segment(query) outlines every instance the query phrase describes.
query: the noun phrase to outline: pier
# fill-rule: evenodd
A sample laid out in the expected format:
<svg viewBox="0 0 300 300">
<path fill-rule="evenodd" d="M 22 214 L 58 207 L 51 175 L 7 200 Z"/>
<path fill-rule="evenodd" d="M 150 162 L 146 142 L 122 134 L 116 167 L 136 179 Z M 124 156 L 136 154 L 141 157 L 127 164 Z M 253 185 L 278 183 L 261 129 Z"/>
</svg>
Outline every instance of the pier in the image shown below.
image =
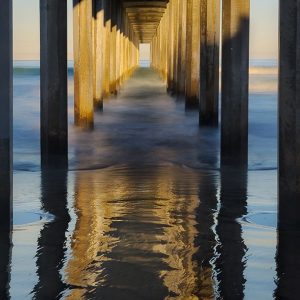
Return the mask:
<svg viewBox="0 0 300 300">
<path fill-rule="evenodd" d="M 231 197 L 236 192 L 245 198 L 248 162 L 249 56 L 249 29 L 251 0 L 171 0 L 167 1 L 91 0 L 73 0 L 74 84 L 74 126 L 88 132 L 93 131 L 95 124 L 95 112 L 101 112 L 101 116 L 105 116 L 106 101 L 114 101 L 115 96 L 121 93 L 124 85 L 132 76 L 159 76 L 164 85 L 165 92 L 184 102 L 183 111 L 197 111 L 199 121 L 195 126 L 211 129 L 220 128 L 220 148 L 221 203 L 220 214 L 225 217 L 229 210 L 235 212 L 231 222 L 245 214 L 244 203 L 233 203 Z M 300 38 L 300 0 L 280 0 L 279 27 L 280 36 L 279 40 L 278 129 L 278 247 L 279 272 L 290 278 L 299 273 L 297 264 L 292 269 L 286 268 L 285 261 L 290 265 L 299 260 L 298 254 L 292 251 L 293 257 L 286 257 L 285 250 L 294 246 L 287 237 L 300 231 Z M 66 185 L 68 166 L 68 79 L 67 52 L 67 1 L 57 0 L 40 0 L 40 140 L 41 166 L 44 181 L 42 201 L 47 202 L 48 193 L 51 189 L 45 181 L 48 177 L 55 178 L 56 173 L 63 178 L 62 185 Z M 12 229 L 13 194 L 13 146 L 12 142 L 13 110 L 13 43 L 12 39 L 13 21 L 12 0 L 0 0 L 0 216 L 0 233 L 5 232 L 5 241 Z M 145 73 L 138 69 L 140 44 L 150 44 L 151 73 Z M 220 226 L 216 230 L 224 241 L 223 256 L 230 252 L 231 243 L 226 243 L 226 230 Z M 278 298 L 295 289 L 295 283 L 291 280 L 288 285 L 279 284 Z M 60 225 L 66 230 L 69 220 L 64 195 L 58 195 L 57 201 L 62 200 L 65 221 Z M 241 260 L 245 252 L 242 241 L 235 251 L 236 260 Z M 223 271 L 218 276 L 229 279 L 231 262 L 227 261 Z M 236 239 L 241 240 L 241 229 L 231 224 Z M 223 294 L 230 298 L 230 284 L 224 283 Z M 59 203 L 55 202 L 49 209 L 55 213 Z M 44 243 L 48 233 L 44 232 L 38 243 Z M 39 275 L 41 284 L 47 279 L 42 271 Z M 65 187 L 57 188 L 57 193 L 64 193 Z M 59 236 L 58 243 L 64 244 L 64 237 Z M 230 177 L 233 191 L 227 188 Z M 59 281 L 56 290 L 64 290 Z M 38 256 L 38 260 L 44 259 L 42 251 Z M 242 264 L 237 272 L 244 273 Z M 60 280 L 59 275 L 55 273 L 56 281 Z M 241 291 L 243 282 L 236 288 Z M 146 93 L 152 93 L 150 87 Z"/>
</svg>

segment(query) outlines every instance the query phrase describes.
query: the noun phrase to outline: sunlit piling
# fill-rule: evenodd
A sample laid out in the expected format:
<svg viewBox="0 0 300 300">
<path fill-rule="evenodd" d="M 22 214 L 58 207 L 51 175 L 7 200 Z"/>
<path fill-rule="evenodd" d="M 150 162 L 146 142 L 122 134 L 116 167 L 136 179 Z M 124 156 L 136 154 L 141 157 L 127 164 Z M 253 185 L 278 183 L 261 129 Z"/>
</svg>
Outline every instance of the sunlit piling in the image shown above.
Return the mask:
<svg viewBox="0 0 300 300">
<path fill-rule="evenodd" d="M 186 16 L 186 1 L 179 1 L 179 5 L 178 24 L 178 56 L 177 77 L 177 93 L 182 94 L 184 94 L 185 90 L 185 86 L 186 66 L 186 21 L 187 23 Z"/>
<path fill-rule="evenodd" d="M 222 163 L 226 163 L 227 160 L 231 162 L 234 157 L 235 163 L 239 165 L 243 165 L 247 164 L 248 154 L 248 106 L 249 52 L 249 24 L 250 0 L 223 0 L 223 7 L 222 38 L 222 88 L 221 127 L 221 155 Z"/>
<path fill-rule="evenodd" d="M 94 116 L 93 115 L 94 110 L 93 99 L 93 55 L 92 20 L 93 22 L 92 8 L 93 0 L 74 0 L 73 14 L 74 24 L 73 36 L 74 44 L 74 98 L 75 124 L 84 128 L 92 128 Z"/>
<path fill-rule="evenodd" d="M 110 91 L 112 94 L 116 94 L 117 90 L 116 83 L 116 61 L 117 57 L 116 56 L 117 52 L 116 48 L 117 34 L 117 26 L 116 21 L 117 14 L 116 7 L 117 1 L 115 0 L 111 0 L 111 23 L 110 44 Z"/>
<path fill-rule="evenodd" d="M 177 0 L 173 0 L 172 4 L 173 6 L 173 29 L 172 27 L 173 35 L 173 46 L 174 52 L 173 57 L 173 61 L 171 62 L 173 66 L 173 84 L 172 88 L 174 93 L 176 93 L 177 92 L 178 80 L 178 39 L 179 41 L 178 37 L 179 27 L 178 29 L 179 21 L 178 23 L 179 17 L 179 11 L 178 13 L 179 7 L 179 1 Z"/>
<path fill-rule="evenodd" d="M 13 99 L 12 78 L 12 1 L 8 0 L 4 0 L 0 2 L 0 63 L 1 70 L 0 73 L 0 230 L 4 229 L 10 230 L 12 221 L 12 140 L 12 103 Z"/>
<path fill-rule="evenodd" d="M 105 40 L 104 36 L 105 32 L 104 11 L 104 0 L 97 0 L 99 1 L 94 1 L 93 6 L 93 23 L 94 21 L 93 27 L 94 49 L 93 56 L 94 78 L 94 83 L 93 81 L 94 89 L 94 107 L 97 109 L 103 109 L 103 72 L 104 58 Z"/>
<path fill-rule="evenodd" d="M 200 0 L 187 0 L 187 25 L 186 48 L 186 89 L 185 93 L 186 101 L 186 107 L 193 107 L 197 108 L 199 105 L 199 87 L 200 51 Z"/>
<path fill-rule="evenodd" d="M 96 103 L 99 102 L 97 98 L 101 98 L 100 103 L 102 105 L 103 98 L 108 98 L 112 94 L 116 94 L 124 81 L 131 73 L 138 63 L 138 40 L 136 34 L 133 29 L 133 25 L 129 18 L 131 17 L 127 9 L 131 7 L 117 0 L 113 1 L 101 0 L 101 4 L 94 4 L 99 9 L 95 9 L 95 13 L 97 14 L 97 22 L 100 34 L 96 34 L 99 41 L 99 47 L 94 45 L 95 49 L 97 49 L 94 54 L 96 61 L 98 61 L 99 67 L 94 69 L 98 71 L 94 78 L 94 93 L 97 91 Z M 99 1 L 93 1 L 97 3 Z"/>
<path fill-rule="evenodd" d="M 111 3 L 108 1 L 104 0 L 104 27 L 105 25 L 103 40 L 104 38 L 103 53 L 104 51 L 103 58 L 103 67 L 102 74 L 101 74 L 103 78 L 102 80 L 103 96 L 108 98 L 109 94 L 109 88 L 110 68 L 110 40 L 111 20 Z"/>
<path fill-rule="evenodd" d="M 116 24 L 117 28 L 116 39 L 116 90 L 119 90 L 121 82 L 120 83 L 121 73 L 121 34 L 122 18 L 122 14 L 121 12 L 122 10 L 120 5 L 117 5 L 116 10 L 117 8 L 116 17 Z"/>
</svg>

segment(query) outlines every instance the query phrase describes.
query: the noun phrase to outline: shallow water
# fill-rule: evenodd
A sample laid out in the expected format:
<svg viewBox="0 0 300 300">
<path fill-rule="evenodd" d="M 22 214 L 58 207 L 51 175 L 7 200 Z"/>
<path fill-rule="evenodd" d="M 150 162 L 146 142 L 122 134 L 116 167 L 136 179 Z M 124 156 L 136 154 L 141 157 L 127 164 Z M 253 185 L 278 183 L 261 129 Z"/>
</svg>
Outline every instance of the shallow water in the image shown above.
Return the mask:
<svg viewBox="0 0 300 300">
<path fill-rule="evenodd" d="M 13 299 L 199 299 L 273 299 L 278 291 L 276 265 L 277 234 L 276 229 L 277 192 L 276 131 L 276 75 L 273 64 L 258 68 L 270 71 L 252 71 L 250 78 L 249 170 L 219 169 L 219 129 L 198 128 L 198 114 L 193 111 L 185 111 L 183 99 L 176 99 L 166 94 L 164 84 L 155 72 L 146 68 L 139 68 L 116 97 L 111 98 L 104 103 L 104 111 L 95 113 L 95 131 L 85 132 L 73 127 L 72 71 L 70 71 L 69 123 L 69 171 L 40 171 L 39 156 L 39 72 L 16 70 L 14 77 L 14 215 L 13 248 L 8 248 L 6 240 L 0 241 L 3 252 L 0 269 L 9 269 L 2 276 L 0 289 Z"/>
</svg>

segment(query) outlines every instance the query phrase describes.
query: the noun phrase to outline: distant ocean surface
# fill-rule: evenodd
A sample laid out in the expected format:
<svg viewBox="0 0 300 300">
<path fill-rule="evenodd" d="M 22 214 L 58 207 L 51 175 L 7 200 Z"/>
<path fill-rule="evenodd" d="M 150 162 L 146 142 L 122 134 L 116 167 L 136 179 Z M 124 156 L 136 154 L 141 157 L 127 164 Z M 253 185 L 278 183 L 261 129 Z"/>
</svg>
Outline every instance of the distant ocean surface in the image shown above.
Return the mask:
<svg viewBox="0 0 300 300">
<path fill-rule="evenodd" d="M 250 73 L 261 72 L 267 74 L 269 71 L 269 73 L 273 73 L 277 72 L 278 62 L 277 60 L 273 59 L 254 59 L 250 60 Z M 39 69 L 40 65 L 39 61 L 28 60 L 24 61 L 16 60 L 14 62 L 14 74 L 16 75 L 20 75 L 25 73 L 27 74 L 38 75 L 39 73 Z M 150 61 L 148 60 L 140 60 L 140 66 L 143 67 L 150 67 Z M 68 66 L 69 74 L 73 74 L 73 61 L 68 61 Z"/>
<path fill-rule="evenodd" d="M 249 68 L 250 80 L 252 75 L 276 76 L 278 71 L 278 64 L 277 60 L 273 59 L 254 59 L 250 61 Z M 39 66 L 40 68 L 39 61 L 26 61 L 14 61 L 14 75 L 18 76 L 19 75 L 39 75 L 40 71 Z M 74 72 L 73 67 L 73 61 L 68 61 L 68 72 L 69 76 L 72 76 Z M 150 67 L 150 61 L 146 60 L 140 60 L 140 67 Z"/>
</svg>

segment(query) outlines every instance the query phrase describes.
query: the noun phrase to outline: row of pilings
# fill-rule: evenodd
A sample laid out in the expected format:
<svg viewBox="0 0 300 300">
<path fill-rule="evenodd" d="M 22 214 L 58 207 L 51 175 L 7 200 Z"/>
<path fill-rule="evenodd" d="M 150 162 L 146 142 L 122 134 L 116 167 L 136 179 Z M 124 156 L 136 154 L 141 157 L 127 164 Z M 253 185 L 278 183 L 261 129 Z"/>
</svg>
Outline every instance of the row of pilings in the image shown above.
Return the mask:
<svg viewBox="0 0 300 300">
<path fill-rule="evenodd" d="M 92 129 L 94 125 L 94 111 L 103 107 L 103 99 L 117 93 L 122 84 L 131 74 L 138 64 L 139 56 L 139 50 L 138 40 L 119 1 L 96 0 L 98 1 L 86 0 L 82 1 L 73 0 L 73 30 L 74 52 L 74 115 L 75 125 L 87 129 Z M 67 1 L 50 0 L 40 2 L 41 46 L 41 148 L 42 166 L 67 164 L 68 143 L 67 98 Z"/>
<path fill-rule="evenodd" d="M 220 14 L 220 0 L 172 0 L 167 2 L 167 7 L 159 23 L 151 41 L 152 66 L 158 69 L 167 84 L 168 90 L 173 93 L 181 93 L 185 95 L 187 107 L 199 106 L 200 114 L 200 125 L 218 125 L 218 100 L 219 40 L 222 42 L 221 143 L 221 165 L 247 166 L 248 153 L 248 75 L 249 53 L 249 10 L 250 0 L 223 0 Z M 141 40 L 137 36 L 123 8 L 124 3 L 133 1 L 101 0 L 74 0 L 74 72 L 75 124 L 85 128 L 93 128 L 93 115 L 94 109 L 102 106 L 103 98 L 116 93 L 121 84 L 138 64 L 138 45 Z M 298 0 L 280 0 L 279 111 L 279 228 L 299 228 L 300 194 L 300 103 L 299 56 L 300 5 Z M 67 84 L 67 2 L 59 0 L 40 0 L 41 22 L 41 148 L 42 166 L 67 165 L 68 157 Z M 0 178 L 0 225 L 11 225 L 12 199 L 12 7 L 12 0 L 1 0 L 0 5 Z M 222 15 L 221 39 L 219 37 L 219 26 Z M 149 5 L 150 1 L 134 1 L 141 3 Z"/>
<path fill-rule="evenodd" d="M 94 108 L 102 108 L 103 102 L 103 98 L 107 98 L 111 94 L 116 94 L 124 80 L 129 77 L 133 70 L 138 65 L 139 57 L 139 41 L 129 22 L 128 18 L 118 0 L 107 1 L 103 0 L 96 1 L 74 1 L 74 77 L 75 89 L 74 93 L 75 99 L 75 125 L 86 128 L 93 127 L 93 116 Z"/>
<path fill-rule="evenodd" d="M 219 101 L 219 64 L 220 42 L 220 1 L 212 1 L 190 0 L 183 1 L 177 0 L 171 0 L 167 5 L 166 11 L 156 31 L 151 43 L 151 57 L 152 67 L 158 70 L 166 83 L 168 91 L 174 94 L 184 95 L 185 99 L 186 107 L 199 109 L 199 121 L 201 125 L 218 125 Z M 243 6 L 246 10 L 249 6 L 247 0 Z M 247 36 L 243 37 L 246 41 Z"/>
<path fill-rule="evenodd" d="M 247 166 L 248 154 L 248 106 L 249 32 L 250 1 L 223 1 L 222 20 L 222 31 L 220 36 L 221 13 L 220 8 L 221 2 L 216 0 L 188 0 L 184 1 L 176 0 L 170 0 L 164 15 L 151 42 L 151 57 L 152 67 L 159 71 L 166 83 L 168 91 L 174 94 L 183 95 L 185 99 L 186 109 L 193 108 L 199 109 L 199 125 L 204 126 L 219 126 L 219 54 L 222 47 L 222 92 L 221 111 L 222 115 L 221 130 L 221 155 L 222 163 L 231 164 L 233 157 L 235 163 L 240 166 Z"/>
</svg>

